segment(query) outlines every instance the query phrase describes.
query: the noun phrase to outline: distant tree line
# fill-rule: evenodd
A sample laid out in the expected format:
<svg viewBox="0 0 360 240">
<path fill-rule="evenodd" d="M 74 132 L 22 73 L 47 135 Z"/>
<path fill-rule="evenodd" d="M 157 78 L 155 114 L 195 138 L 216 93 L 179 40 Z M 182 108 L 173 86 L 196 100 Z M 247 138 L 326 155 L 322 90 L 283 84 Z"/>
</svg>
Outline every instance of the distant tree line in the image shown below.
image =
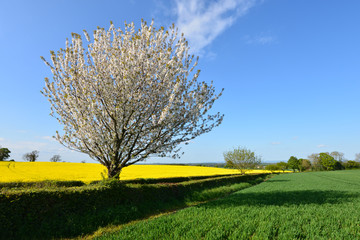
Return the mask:
<svg viewBox="0 0 360 240">
<path fill-rule="evenodd" d="M 34 162 L 38 159 L 39 155 L 39 151 L 35 150 L 34 151 L 27 153 L 23 155 L 23 158 L 25 161 Z M 0 161 L 7 161 L 10 156 L 11 151 L 7 148 L 2 148 L 0 145 Z M 61 156 L 59 155 L 55 155 L 49 159 L 52 162 L 61 162 Z M 12 159 L 8 161 L 15 161 Z"/>
<path fill-rule="evenodd" d="M 293 172 L 297 171 L 301 172 L 306 171 L 327 171 L 334 170 L 355 169 L 360 168 L 360 153 L 355 154 L 355 160 L 346 160 L 343 153 L 336 151 L 330 152 L 332 153 L 326 152 L 318 153 L 314 153 L 308 156 L 308 159 L 304 159 L 295 157 L 296 156 L 291 156 L 287 162 L 283 161 L 275 164 L 266 165 L 265 169 L 270 171 L 281 170 L 283 171 L 291 169 Z"/>
</svg>

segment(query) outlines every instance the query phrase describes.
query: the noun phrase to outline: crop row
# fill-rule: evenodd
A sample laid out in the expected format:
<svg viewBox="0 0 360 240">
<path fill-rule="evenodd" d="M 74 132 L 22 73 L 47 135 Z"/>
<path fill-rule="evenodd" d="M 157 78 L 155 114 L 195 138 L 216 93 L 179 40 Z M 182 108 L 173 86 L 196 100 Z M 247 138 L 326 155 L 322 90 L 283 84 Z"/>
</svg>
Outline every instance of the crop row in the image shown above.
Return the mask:
<svg viewBox="0 0 360 240">
<path fill-rule="evenodd" d="M 315 172 L 279 175 L 253 187 L 245 189 L 218 200 L 179 211 L 174 214 L 149 220 L 145 220 L 132 225 L 126 226 L 116 233 L 102 235 L 99 239 L 360 239 L 360 217 L 358 213 L 360 206 L 360 171 L 355 170 L 351 171 Z"/>
</svg>

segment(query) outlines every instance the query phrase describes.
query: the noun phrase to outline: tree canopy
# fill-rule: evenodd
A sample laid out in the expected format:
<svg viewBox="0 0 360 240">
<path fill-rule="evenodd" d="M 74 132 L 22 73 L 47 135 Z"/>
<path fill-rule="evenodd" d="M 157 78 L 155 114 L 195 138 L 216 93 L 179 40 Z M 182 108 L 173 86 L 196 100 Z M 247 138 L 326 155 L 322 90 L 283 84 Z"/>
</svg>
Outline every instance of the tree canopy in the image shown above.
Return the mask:
<svg viewBox="0 0 360 240">
<path fill-rule="evenodd" d="M 299 166 L 300 171 L 309 170 L 310 170 L 312 166 L 310 160 L 306 159 L 304 159 L 300 158 L 299 161 L 300 165 Z"/>
<path fill-rule="evenodd" d="M 39 156 L 39 151 L 35 150 L 29 153 L 27 153 L 23 155 L 23 159 L 30 162 L 35 162 Z"/>
<path fill-rule="evenodd" d="M 11 151 L 7 148 L 1 148 L 1 145 L 0 148 L 0 161 L 3 161 L 9 158 L 10 156 Z"/>
<path fill-rule="evenodd" d="M 341 161 L 345 160 L 344 155 L 344 153 L 336 151 L 334 151 L 329 154 L 329 155 L 333 157 L 336 161 L 343 162 Z"/>
<path fill-rule="evenodd" d="M 319 155 L 319 159 L 323 167 L 327 170 L 335 170 L 337 166 L 337 161 L 331 156 L 327 153 L 320 153 Z"/>
<path fill-rule="evenodd" d="M 118 178 L 122 168 L 146 159 L 150 156 L 170 156 L 175 158 L 180 156 L 180 144 L 188 141 L 211 130 L 222 122 L 223 117 L 220 113 L 210 114 L 209 111 L 222 92 L 215 94 L 215 89 L 212 83 L 198 82 L 200 70 L 194 71 L 199 59 L 189 54 L 189 47 L 184 35 L 179 35 L 174 25 L 167 30 L 163 28 L 156 29 L 153 22 L 149 25 L 143 21 L 139 30 L 135 30 L 134 23 L 126 24 L 124 30 L 115 28 L 112 23 L 107 31 L 102 28 L 95 29 L 92 42 L 89 34 L 84 30 L 85 39 L 89 42 L 86 50 L 83 46 L 83 40 L 79 34 L 73 33 L 71 43 L 66 39 L 66 47 L 56 53 L 51 51 L 52 65 L 41 57 L 50 68 L 53 75 L 53 81 L 45 77 L 46 86 L 42 92 L 51 104 L 51 113 L 64 127 L 62 133 L 57 132 L 56 139 L 66 147 L 85 153 L 102 164 L 107 168 L 109 178 Z"/>
<path fill-rule="evenodd" d="M 299 160 L 300 159 L 295 158 L 297 157 L 291 156 L 288 161 L 287 164 L 288 164 L 288 168 L 293 169 L 294 173 L 296 171 L 294 170 L 299 170 L 300 168 L 300 164 L 301 164 Z"/>
<path fill-rule="evenodd" d="M 60 162 L 61 160 L 61 156 L 56 154 L 57 155 L 52 155 L 54 156 L 50 158 L 50 161 L 53 162 Z"/>
<path fill-rule="evenodd" d="M 282 167 L 277 164 L 270 164 L 265 166 L 265 170 L 267 170 L 273 172 L 277 170 L 281 170 L 280 167 Z"/>
<path fill-rule="evenodd" d="M 279 162 L 275 165 L 279 168 L 278 169 L 283 171 L 283 172 L 288 168 L 288 164 L 286 162 L 282 161 L 280 162 Z"/>
<path fill-rule="evenodd" d="M 224 159 L 227 165 L 229 166 L 237 169 L 243 174 L 245 173 L 246 169 L 249 169 L 254 168 L 261 163 L 261 157 L 256 155 L 253 151 L 244 147 L 237 147 L 230 151 L 225 152 L 223 153 Z"/>
</svg>

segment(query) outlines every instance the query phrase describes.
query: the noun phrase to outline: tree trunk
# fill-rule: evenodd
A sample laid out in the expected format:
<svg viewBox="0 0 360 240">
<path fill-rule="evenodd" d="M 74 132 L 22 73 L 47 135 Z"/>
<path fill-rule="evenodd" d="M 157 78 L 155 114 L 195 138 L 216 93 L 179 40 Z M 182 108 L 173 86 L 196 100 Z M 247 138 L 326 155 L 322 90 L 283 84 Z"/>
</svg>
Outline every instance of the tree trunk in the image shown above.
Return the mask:
<svg viewBox="0 0 360 240">
<path fill-rule="evenodd" d="M 111 165 L 107 167 L 108 173 L 108 178 L 111 179 L 115 179 L 119 180 L 120 179 L 120 175 L 122 168 L 115 166 Z"/>
</svg>

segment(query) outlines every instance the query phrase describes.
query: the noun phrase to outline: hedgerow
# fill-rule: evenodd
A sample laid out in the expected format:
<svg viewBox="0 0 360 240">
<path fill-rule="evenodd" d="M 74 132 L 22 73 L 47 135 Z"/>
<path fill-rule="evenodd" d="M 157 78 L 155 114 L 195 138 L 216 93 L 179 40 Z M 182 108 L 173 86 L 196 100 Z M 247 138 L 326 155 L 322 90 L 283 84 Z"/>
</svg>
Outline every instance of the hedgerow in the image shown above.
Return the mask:
<svg viewBox="0 0 360 240">
<path fill-rule="evenodd" d="M 2 189 L 0 196 L 0 239 L 21 239 L 25 237 L 29 239 L 48 239 L 62 237 L 73 237 L 93 232 L 99 228 L 111 224 L 116 225 L 121 224 L 169 209 L 186 205 L 186 200 L 196 192 L 209 188 L 243 182 L 261 181 L 269 174 L 260 174 L 256 175 L 234 176 L 219 177 L 187 181 L 179 183 L 145 184 L 132 183 L 125 184 L 118 181 L 106 181 L 95 184 L 76 187 L 63 187 L 45 186 L 41 188 L 30 187 L 26 188 Z"/>
</svg>

